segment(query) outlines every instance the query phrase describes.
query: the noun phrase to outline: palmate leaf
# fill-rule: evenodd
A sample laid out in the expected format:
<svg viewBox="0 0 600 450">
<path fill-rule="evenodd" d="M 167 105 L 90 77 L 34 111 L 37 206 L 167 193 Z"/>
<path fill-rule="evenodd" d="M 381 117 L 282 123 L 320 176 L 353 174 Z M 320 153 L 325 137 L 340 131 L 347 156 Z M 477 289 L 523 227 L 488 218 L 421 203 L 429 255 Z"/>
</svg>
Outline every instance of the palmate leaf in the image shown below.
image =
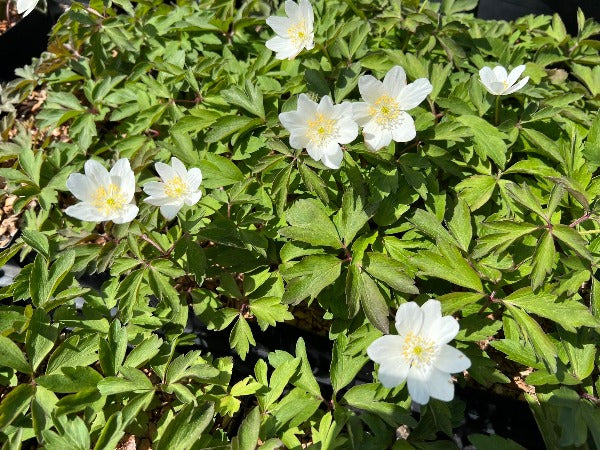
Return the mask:
<svg viewBox="0 0 600 450">
<path fill-rule="evenodd" d="M 296 201 L 285 213 L 286 219 L 291 226 L 279 229 L 279 234 L 297 240 L 318 246 L 328 246 L 336 248 L 341 248 L 342 244 L 336 228 L 334 224 L 330 219 L 322 203 L 314 199 L 304 199 Z"/>
</svg>

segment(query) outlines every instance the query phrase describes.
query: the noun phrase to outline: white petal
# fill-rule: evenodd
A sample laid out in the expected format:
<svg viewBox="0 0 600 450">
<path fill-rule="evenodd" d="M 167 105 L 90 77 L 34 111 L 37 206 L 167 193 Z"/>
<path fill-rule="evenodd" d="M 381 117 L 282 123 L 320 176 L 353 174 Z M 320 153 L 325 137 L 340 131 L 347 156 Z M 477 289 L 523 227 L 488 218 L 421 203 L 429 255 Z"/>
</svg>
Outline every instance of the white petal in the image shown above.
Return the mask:
<svg viewBox="0 0 600 450">
<path fill-rule="evenodd" d="M 301 119 L 300 122 L 305 122 L 306 118 L 311 116 L 315 114 L 317 109 L 318 104 L 312 100 L 305 94 L 303 93 L 299 95 L 297 102 L 297 113 Z"/>
<path fill-rule="evenodd" d="M 378 126 L 375 121 L 371 121 L 365 126 L 363 134 L 366 146 L 369 150 L 373 151 L 377 151 L 389 145 L 392 140 L 392 132 L 386 129 L 384 129 Z"/>
<path fill-rule="evenodd" d="M 292 148 L 299 149 L 306 148 L 310 141 L 304 130 L 301 132 L 292 132 L 289 139 L 290 145 Z"/>
<path fill-rule="evenodd" d="M 139 209 L 135 204 L 129 204 L 124 206 L 117 217 L 111 218 L 115 224 L 121 224 L 131 222 L 137 216 Z"/>
<path fill-rule="evenodd" d="M 334 112 L 334 104 L 330 96 L 328 95 L 324 95 L 321 99 L 317 108 L 317 113 L 323 114 L 326 116 L 332 116 Z"/>
<path fill-rule="evenodd" d="M 497 81 L 496 78 L 495 74 L 491 68 L 487 66 L 486 66 L 479 70 L 480 81 L 481 79 L 482 84 L 487 87 L 488 86 L 492 83 Z"/>
<path fill-rule="evenodd" d="M 496 80 L 501 82 L 506 81 L 508 77 L 506 69 L 502 66 L 497 66 L 493 68 L 494 75 L 495 73 Z"/>
<path fill-rule="evenodd" d="M 347 118 L 352 120 L 352 104 L 349 102 L 344 102 L 340 104 L 333 106 L 330 116 L 333 119 L 338 119 L 336 120 Z"/>
<path fill-rule="evenodd" d="M 344 118 L 338 122 L 339 134 L 337 138 L 336 138 L 339 143 L 344 144 L 348 144 L 352 142 L 357 138 L 358 134 L 358 125 L 350 118 Z"/>
<path fill-rule="evenodd" d="M 283 37 L 287 37 L 288 30 L 292 25 L 292 21 L 286 17 L 275 16 L 271 16 L 266 19 L 267 25 L 271 27 L 275 33 Z"/>
<path fill-rule="evenodd" d="M 439 400 L 450 402 L 454 397 L 454 385 L 451 376 L 447 372 L 443 372 L 433 368 L 430 372 L 428 382 L 427 381 L 430 396 Z"/>
<path fill-rule="evenodd" d="M 302 17 L 304 18 L 309 29 L 312 32 L 314 20 L 314 14 L 312 6 L 309 0 L 300 0 L 299 5 Z"/>
<path fill-rule="evenodd" d="M 302 132 L 307 127 L 304 123 L 306 116 L 302 117 L 299 112 L 295 111 L 288 112 L 284 112 L 279 114 L 279 119 L 281 123 L 290 133 L 295 132 Z"/>
<path fill-rule="evenodd" d="M 381 97 L 384 93 L 383 84 L 377 79 L 370 75 L 364 75 L 359 78 L 358 87 L 362 98 L 368 103 L 375 103 L 379 97 Z"/>
<path fill-rule="evenodd" d="M 510 88 L 505 92 L 505 95 L 511 94 L 519 90 L 526 85 L 529 80 L 529 77 L 525 77 L 516 84 Z"/>
<path fill-rule="evenodd" d="M 438 370 L 448 373 L 456 373 L 461 372 L 469 368 L 471 364 L 469 358 L 460 351 L 448 345 L 443 345 L 438 352 L 432 363 Z"/>
<path fill-rule="evenodd" d="M 398 309 L 396 314 L 395 323 L 396 329 L 401 336 L 410 332 L 418 333 L 421 328 L 423 321 L 423 312 L 416 302 L 408 302 L 401 305 Z"/>
<path fill-rule="evenodd" d="M 457 320 L 450 316 L 445 316 L 431 322 L 423 321 L 423 326 L 422 331 L 423 335 L 434 341 L 437 345 L 449 343 L 457 334 L 459 330 L 459 325 Z"/>
<path fill-rule="evenodd" d="M 341 165 L 343 158 L 343 153 L 340 147 L 338 145 L 338 151 L 334 153 L 324 154 L 321 159 L 324 165 L 332 169 L 339 169 Z"/>
<path fill-rule="evenodd" d="M 394 66 L 385 76 L 383 82 L 383 87 L 387 94 L 393 98 L 396 98 L 404 87 L 406 86 L 406 74 L 404 70 L 401 66 Z"/>
<path fill-rule="evenodd" d="M 402 360 L 401 351 L 404 340 L 401 336 L 395 335 L 384 335 L 372 342 L 367 349 L 367 354 L 371 360 L 379 364 L 390 363 L 394 364 Z"/>
<path fill-rule="evenodd" d="M 368 104 L 364 102 L 357 102 L 352 104 L 352 111 L 354 120 L 356 121 L 358 125 L 363 126 L 367 124 L 371 119 L 372 117 L 370 113 L 370 108 Z"/>
<path fill-rule="evenodd" d="M 125 158 L 122 158 L 117 161 L 111 170 L 110 173 L 111 182 L 120 188 L 128 203 L 131 201 L 135 193 L 135 175 L 131 169 L 129 161 Z"/>
<path fill-rule="evenodd" d="M 82 174 L 74 173 L 70 174 L 67 180 L 66 185 L 69 190 L 74 196 L 80 200 L 85 201 L 90 201 L 93 195 L 97 188 L 91 181 L 88 177 Z"/>
<path fill-rule="evenodd" d="M 380 383 L 387 388 L 393 388 L 405 382 L 410 368 L 410 366 L 402 361 L 398 362 L 400 363 L 394 365 L 387 363 L 380 365 L 377 375 Z"/>
<path fill-rule="evenodd" d="M 110 183 L 110 177 L 109 173 L 104 166 L 103 166 L 98 162 L 91 159 L 85 162 L 84 169 L 86 175 L 92 182 L 96 187 L 103 186 L 108 186 Z"/>
<path fill-rule="evenodd" d="M 128 158 L 121 158 L 113 166 L 110 171 L 110 176 L 118 176 L 124 178 L 130 176 L 132 172 Z"/>
<path fill-rule="evenodd" d="M 512 86 L 519 78 L 524 71 L 525 71 L 526 67 L 525 65 L 519 65 L 512 70 L 508 76 L 506 82 L 508 86 Z"/>
<path fill-rule="evenodd" d="M 424 372 L 418 369 L 412 368 L 409 372 L 407 378 L 407 385 L 409 393 L 413 401 L 419 404 L 423 405 L 428 403 L 430 396 L 428 383 Z"/>
<path fill-rule="evenodd" d="M 489 93 L 490 93 L 494 95 L 502 95 L 504 94 L 506 89 L 505 84 L 501 82 L 496 81 L 491 83 L 489 84 L 491 85 L 485 86 Z"/>
<path fill-rule="evenodd" d="M 173 202 L 173 200 L 171 197 L 163 196 L 151 196 L 147 197 L 143 200 L 144 202 L 154 206 L 162 206 L 166 204 L 169 204 Z"/>
<path fill-rule="evenodd" d="M 401 91 L 396 100 L 400 103 L 400 108 L 406 111 L 414 108 L 424 101 L 427 96 L 432 92 L 432 84 L 425 78 L 420 78 L 404 87 Z"/>
<path fill-rule="evenodd" d="M 275 58 L 280 60 L 287 59 L 292 59 L 299 53 L 300 49 L 293 45 L 289 39 L 285 39 L 279 36 L 275 36 L 267 41 L 264 45 L 271 50 L 276 52 Z"/>
<path fill-rule="evenodd" d="M 17 0 L 17 10 L 18 14 L 23 14 L 25 18 L 30 12 L 31 13 L 36 6 L 38 2 L 38 0 Z"/>
<path fill-rule="evenodd" d="M 200 169 L 195 167 L 190 169 L 187 173 L 187 181 L 188 185 L 191 190 L 197 190 L 200 185 L 202 181 L 202 174 Z"/>
<path fill-rule="evenodd" d="M 201 198 L 202 197 L 202 193 L 201 191 L 197 191 L 189 194 L 185 197 L 184 202 L 187 206 L 192 206 L 196 204 Z"/>
<path fill-rule="evenodd" d="M 432 299 L 428 299 L 421 307 L 423 314 L 423 319 L 424 323 L 432 322 L 436 321 L 442 317 L 441 308 L 441 304 L 438 300 Z"/>
<path fill-rule="evenodd" d="M 313 143 L 309 142 L 306 146 L 307 153 L 308 153 L 310 157 L 316 161 L 319 161 L 323 155 L 323 149 L 320 147 L 313 144 Z"/>
<path fill-rule="evenodd" d="M 177 174 L 173 168 L 169 165 L 161 162 L 157 162 L 156 164 L 155 162 L 155 168 L 161 179 L 166 182 L 177 176 Z"/>
<path fill-rule="evenodd" d="M 160 206 L 160 211 L 161 213 L 166 219 L 170 220 L 174 218 L 182 207 L 182 204 L 178 203 L 179 204 L 172 204 L 164 205 Z"/>
<path fill-rule="evenodd" d="M 285 1 L 285 11 L 288 17 L 293 20 L 299 18 L 301 18 L 301 11 L 299 6 L 296 2 L 289 0 Z"/>
<path fill-rule="evenodd" d="M 399 117 L 400 123 L 397 127 L 392 130 L 392 137 L 394 141 L 399 142 L 406 142 L 410 141 L 416 137 L 416 130 L 415 126 L 414 121 L 410 115 L 405 112 L 401 112 Z"/>
<path fill-rule="evenodd" d="M 161 182 L 151 181 L 145 183 L 142 188 L 145 193 L 151 196 L 166 196 L 164 189 L 165 188 L 165 184 Z"/>
<path fill-rule="evenodd" d="M 65 211 L 66 214 L 70 216 L 83 221 L 96 222 L 101 222 L 105 220 L 104 216 L 94 207 L 88 203 L 82 202 L 68 207 Z"/>
<path fill-rule="evenodd" d="M 187 178 L 188 173 L 186 168 L 184 164 L 177 158 L 172 156 L 171 161 L 171 165 L 176 173 L 182 180 L 186 180 Z"/>
</svg>

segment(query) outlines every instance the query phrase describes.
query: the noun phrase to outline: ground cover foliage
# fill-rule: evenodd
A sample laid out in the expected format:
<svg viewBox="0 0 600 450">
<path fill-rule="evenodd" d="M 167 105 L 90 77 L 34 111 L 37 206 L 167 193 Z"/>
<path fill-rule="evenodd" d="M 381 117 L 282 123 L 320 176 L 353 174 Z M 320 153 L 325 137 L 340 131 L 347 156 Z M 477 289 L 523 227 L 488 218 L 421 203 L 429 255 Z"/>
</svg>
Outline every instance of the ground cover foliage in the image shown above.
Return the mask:
<svg viewBox="0 0 600 450">
<path fill-rule="evenodd" d="M 176 2 L 118 0 L 72 5 L 53 30 L 48 53 L 3 90 L 2 136 L 17 126 L 16 137 L 0 145 L 1 170 L 21 218 L 22 236 L 0 254 L 0 264 L 17 255 L 27 263 L 12 285 L 0 289 L 0 440 L 4 448 L 113 449 L 129 434 L 157 449 L 234 448 L 299 448 L 308 442 L 316 448 L 453 448 L 452 431 L 464 419 L 463 403 L 432 401 L 412 415 L 406 387 L 387 389 L 377 382 L 354 384 L 355 375 L 368 363 L 366 347 L 388 329 L 397 307 L 407 301 L 440 300 L 444 313 L 458 317 L 461 329 L 453 345 L 470 357 L 471 367 L 456 382 L 473 389 L 522 388 L 549 449 L 600 446 L 598 327 L 600 323 L 600 283 L 595 272 L 600 258 L 599 183 L 600 151 L 600 59 L 597 40 L 600 25 L 580 15 L 578 36 L 568 36 L 559 17 L 525 17 L 514 23 L 480 21 L 468 13 L 476 1 L 449 0 L 435 6 L 392 0 L 315 1 L 315 48 L 290 61 L 277 61 L 264 44 L 273 34 L 264 19 L 282 8 L 277 2 L 187 1 Z M 434 87 L 426 102 L 412 110 L 418 138 L 371 153 L 360 138 L 346 147 L 340 170 L 331 170 L 291 147 L 277 114 L 295 109 L 297 94 L 331 95 L 335 102 L 359 100 L 357 78 L 368 72 L 381 79 L 394 64 L 404 67 L 410 81 L 427 77 Z M 74 201 L 65 180 L 93 156 L 109 168 L 118 158 L 128 158 L 138 179 L 138 218 L 129 224 L 79 222 L 63 213 Z M 294 354 L 275 349 L 244 379 L 231 376 L 266 329 L 290 321 L 304 327 L 314 316 L 333 344 L 330 395 L 314 378 L 304 340 L 298 340 Z M 174 157 L 203 171 L 202 199 L 169 222 L 141 199 L 140 184 L 155 177 L 153 163 Z M 525 63 L 530 82 L 513 96 L 494 97 L 487 93 L 476 75 L 482 66 L 500 64 L 510 68 Z M 193 314 L 211 330 L 227 330 L 235 356 L 219 357 L 193 349 L 195 336 L 185 326 Z M 46 99 L 35 119 L 35 134 L 17 122 L 14 106 L 34 90 L 45 90 Z M 506 438 L 475 435 L 468 438 L 481 448 L 521 448 Z M 78 283 L 83 274 L 110 274 L 99 291 Z M 67 124 L 69 138 L 56 138 L 50 131 Z M 77 309 L 76 296 L 86 301 Z"/>
</svg>

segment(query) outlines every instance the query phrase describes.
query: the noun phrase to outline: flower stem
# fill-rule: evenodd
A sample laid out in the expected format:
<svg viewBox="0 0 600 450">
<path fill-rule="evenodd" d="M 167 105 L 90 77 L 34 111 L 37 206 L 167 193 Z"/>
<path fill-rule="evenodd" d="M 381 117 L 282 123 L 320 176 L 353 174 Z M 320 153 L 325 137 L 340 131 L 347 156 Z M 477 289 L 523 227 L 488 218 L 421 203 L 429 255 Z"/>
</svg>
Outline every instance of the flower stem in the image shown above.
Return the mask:
<svg viewBox="0 0 600 450">
<path fill-rule="evenodd" d="M 496 126 L 499 125 L 500 119 L 500 98 L 499 94 L 496 98 L 495 111 L 495 124 Z"/>
</svg>

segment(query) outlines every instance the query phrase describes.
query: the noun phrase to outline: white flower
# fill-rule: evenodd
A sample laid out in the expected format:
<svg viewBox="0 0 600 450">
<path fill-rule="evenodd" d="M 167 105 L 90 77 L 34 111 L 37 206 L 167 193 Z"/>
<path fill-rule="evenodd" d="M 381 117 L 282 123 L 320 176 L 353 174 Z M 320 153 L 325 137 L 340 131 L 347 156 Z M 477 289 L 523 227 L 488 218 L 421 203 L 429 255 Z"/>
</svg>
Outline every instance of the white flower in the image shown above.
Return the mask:
<svg viewBox="0 0 600 450">
<path fill-rule="evenodd" d="M 358 136 L 358 127 L 352 117 L 352 104 L 345 102 L 339 105 L 334 105 L 330 97 L 326 95 L 321 100 L 319 104 L 313 101 L 305 94 L 300 94 L 297 104 L 297 110 L 279 114 L 279 118 L 284 127 L 290 132 L 290 145 L 296 149 L 306 148 L 309 155 L 315 160 L 320 160 L 329 168 L 336 169 L 340 167 L 343 157 L 343 153 L 339 144 L 346 144 L 351 142 Z"/>
<path fill-rule="evenodd" d="M 377 339 L 368 347 L 367 352 L 370 358 L 379 365 L 378 378 L 382 385 L 388 388 L 392 388 L 406 381 L 411 399 L 420 404 L 426 404 L 430 397 L 449 402 L 454 396 L 454 387 L 450 373 L 461 372 L 470 366 L 470 360 L 460 351 L 446 344 L 455 337 L 459 329 L 458 323 L 452 316 L 441 316 L 441 303 L 436 300 L 429 300 L 420 307 L 414 302 L 403 303 L 396 313 L 396 328 L 399 335 L 386 335 Z"/>
<path fill-rule="evenodd" d="M 529 78 L 528 76 L 522 79 L 516 85 L 515 83 L 524 71 L 526 67 L 525 65 L 520 65 L 516 67 L 508 74 L 505 68 L 501 66 L 497 66 L 492 69 L 492 68 L 485 66 L 479 71 L 480 79 L 482 83 L 488 92 L 494 95 L 507 95 L 515 92 L 521 89 L 528 82 Z"/>
<path fill-rule="evenodd" d="M 18 14 L 23 14 L 23 18 L 24 17 L 31 13 L 35 8 L 39 0 L 17 0 L 17 10 Z"/>
<path fill-rule="evenodd" d="M 180 160 L 175 157 L 172 157 L 170 166 L 160 162 L 155 163 L 155 168 L 159 175 L 162 181 L 158 182 L 153 181 L 145 183 L 143 187 L 144 192 L 150 196 L 143 201 L 155 206 L 159 206 L 162 214 L 168 220 L 173 219 L 184 205 L 192 206 L 200 200 L 202 193 L 198 189 L 202 180 L 202 175 L 199 168 L 192 168 L 188 171 Z"/>
<path fill-rule="evenodd" d="M 366 146 L 371 150 L 375 151 L 388 145 L 392 139 L 397 142 L 407 142 L 416 137 L 416 131 L 413 119 L 406 111 L 411 110 L 421 103 L 432 90 L 432 86 L 427 79 L 421 78 L 407 85 L 405 72 L 401 66 L 394 66 L 385 76 L 383 82 L 369 75 L 362 76 L 359 80 L 358 87 L 364 102 L 358 102 L 353 105 L 353 115 L 358 124 L 363 127 L 363 132 Z"/>
<path fill-rule="evenodd" d="M 285 10 L 288 17 L 271 16 L 267 18 L 266 23 L 274 30 L 277 35 L 266 42 L 266 47 L 276 52 L 276 59 L 294 59 L 305 47 L 308 51 L 314 48 L 314 35 L 313 31 L 314 15 L 312 7 L 308 0 L 301 0 L 297 3 L 290 0 L 285 1 Z"/>
<path fill-rule="evenodd" d="M 84 166 L 85 175 L 78 173 L 70 174 L 67 180 L 67 187 L 81 202 L 67 208 L 65 213 L 80 220 L 93 222 L 112 221 L 118 224 L 130 222 L 135 218 L 138 212 L 138 207 L 134 204 L 135 182 L 134 174 L 127 159 L 123 158 L 118 160 L 109 172 L 98 162 L 94 160 L 87 160 Z"/>
</svg>

